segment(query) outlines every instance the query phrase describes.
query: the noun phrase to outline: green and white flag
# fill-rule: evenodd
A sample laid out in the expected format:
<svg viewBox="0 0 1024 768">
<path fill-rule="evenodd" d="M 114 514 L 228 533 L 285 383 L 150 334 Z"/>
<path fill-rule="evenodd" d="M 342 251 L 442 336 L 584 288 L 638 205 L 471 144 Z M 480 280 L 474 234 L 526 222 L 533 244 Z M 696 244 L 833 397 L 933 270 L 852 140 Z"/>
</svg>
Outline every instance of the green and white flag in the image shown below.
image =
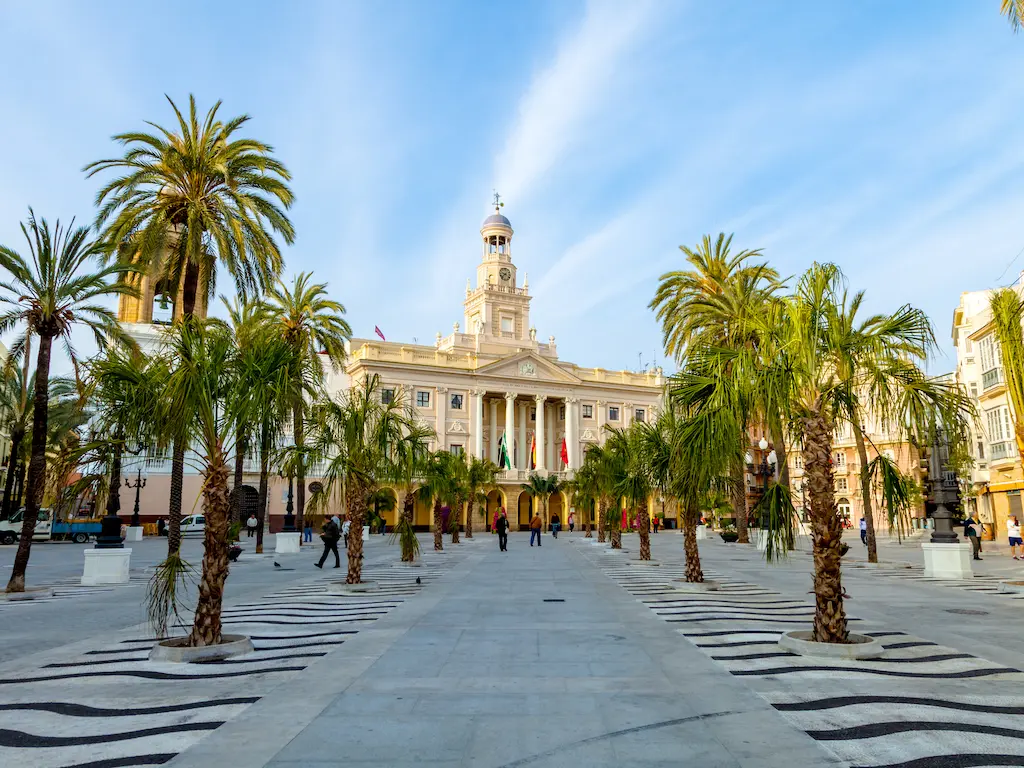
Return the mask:
<svg viewBox="0 0 1024 768">
<path fill-rule="evenodd" d="M 502 469 L 510 469 L 511 467 L 510 457 L 508 452 L 506 440 L 506 435 L 502 434 L 499 440 L 499 455 L 497 465 Z"/>
</svg>

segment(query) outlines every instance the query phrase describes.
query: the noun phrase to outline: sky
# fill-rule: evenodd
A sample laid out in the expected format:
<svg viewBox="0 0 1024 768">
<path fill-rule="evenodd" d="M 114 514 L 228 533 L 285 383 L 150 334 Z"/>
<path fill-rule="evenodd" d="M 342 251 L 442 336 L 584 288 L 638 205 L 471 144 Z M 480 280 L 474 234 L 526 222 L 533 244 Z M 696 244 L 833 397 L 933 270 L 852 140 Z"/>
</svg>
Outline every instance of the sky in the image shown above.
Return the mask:
<svg viewBox="0 0 1024 768">
<path fill-rule="evenodd" d="M 164 95 L 182 104 L 194 93 L 202 110 L 222 99 L 222 116 L 251 115 L 246 134 L 269 143 L 293 175 L 295 243 L 285 250 L 285 277 L 310 270 L 345 307 L 356 336 L 369 338 L 378 325 L 390 340 L 429 342 L 461 320 L 465 284 L 480 259 L 479 226 L 497 189 L 514 228 L 513 257 L 532 290 L 531 320 L 542 340 L 554 334 L 562 360 L 614 370 L 664 364 L 659 326 L 648 306 L 662 272 L 685 266 L 679 245 L 696 245 L 704 234 L 733 233 L 735 248 L 760 248 L 782 275 L 797 275 L 815 260 L 839 263 L 853 290 L 865 290 L 868 310 L 889 312 L 908 302 L 930 314 L 940 344 L 928 368 L 938 374 L 956 366 L 949 326 L 961 292 L 1011 283 L 1024 266 L 1024 160 L 1018 135 L 1024 119 L 1024 35 L 1014 35 L 993 0 L 861 0 L 851 3 L 792 0 L 557 2 L 218 2 L 4 2 L 0 6 L 5 45 L 0 84 L 0 243 L 24 251 L 19 225 L 31 204 L 39 217 L 92 224 L 99 181 L 81 173 L 86 163 L 119 154 L 112 135 L 174 120 Z"/>
</svg>

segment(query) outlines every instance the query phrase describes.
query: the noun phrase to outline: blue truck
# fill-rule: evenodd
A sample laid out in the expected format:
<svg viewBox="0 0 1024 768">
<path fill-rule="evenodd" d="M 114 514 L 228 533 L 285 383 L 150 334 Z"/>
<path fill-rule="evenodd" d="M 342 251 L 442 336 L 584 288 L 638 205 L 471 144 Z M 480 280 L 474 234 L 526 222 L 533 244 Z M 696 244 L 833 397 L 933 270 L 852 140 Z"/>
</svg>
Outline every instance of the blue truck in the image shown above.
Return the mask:
<svg viewBox="0 0 1024 768">
<path fill-rule="evenodd" d="M 86 543 L 92 537 L 96 537 L 100 532 L 102 523 L 98 520 L 86 518 L 73 518 L 67 521 L 56 519 L 51 509 L 41 509 L 33 534 L 33 541 L 72 541 L 76 543 Z M 24 516 L 24 507 L 13 514 L 8 520 L 0 521 L 0 544 L 13 544 L 20 538 Z"/>
</svg>

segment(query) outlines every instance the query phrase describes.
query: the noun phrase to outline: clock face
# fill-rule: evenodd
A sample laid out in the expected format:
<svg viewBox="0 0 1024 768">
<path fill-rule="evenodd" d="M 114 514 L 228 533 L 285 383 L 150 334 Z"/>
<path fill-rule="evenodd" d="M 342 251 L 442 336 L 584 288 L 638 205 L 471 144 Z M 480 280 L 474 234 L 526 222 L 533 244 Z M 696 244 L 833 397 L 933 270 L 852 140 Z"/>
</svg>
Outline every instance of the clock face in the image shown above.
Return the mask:
<svg viewBox="0 0 1024 768">
<path fill-rule="evenodd" d="M 504 267 L 499 270 L 499 276 L 502 281 L 509 281 L 511 278 L 511 273 L 510 269 Z"/>
</svg>

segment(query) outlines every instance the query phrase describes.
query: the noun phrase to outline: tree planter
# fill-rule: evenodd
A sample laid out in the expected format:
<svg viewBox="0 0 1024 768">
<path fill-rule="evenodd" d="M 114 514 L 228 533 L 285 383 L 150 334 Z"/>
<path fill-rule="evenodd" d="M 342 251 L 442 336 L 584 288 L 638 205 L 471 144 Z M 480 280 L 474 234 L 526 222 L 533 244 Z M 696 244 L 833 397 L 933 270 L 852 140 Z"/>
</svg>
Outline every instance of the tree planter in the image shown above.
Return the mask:
<svg viewBox="0 0 1024 768">
<path fill-rule="evenodd" d="M 713 580 L 706 580 L 702 582 L 688 582 L 682 579 L 672 581 L 670 587 L 675 591 L 687 593 L 697 593 L 713 591 L 718 591 L 720 588 L 720 583 Z"/>
<path fill-rule="evenodd" d="M 25 591 L 9 593 L 5 592 L 0 592 L 0 602 L 8 601 L 9 602 L 33 600 L 53 597 L 55 589 L 47 587 L 26 587 Z"/>
<path fill-rule="evenodd" d="M 881 657 L 886 649 L 878 639 L 869 636 L 849 633 L 849 643 L 823 643 L 812 640 L 813 634 L 810 630 L 795 630 L 784 633 L 777 642 L 781 649 L 804 656 L 839 659 L 869 659 Z"/>
<path fill-rule="evenodd" d="M 179 637 L 162 641 L 153 647 L 149 655 L 149 661 L 188 663 L 216 661 L 231 658 L 253 652 L 255 648 L 249 638 L 241 635 L 233 635 L 223 634 L 221 644 L 198 647 L 186 646 L 187 638 Z"/>
<path fill-rule="evenodd" d="M 999 591 L 1002 593 L 1024 593 L 1024 581 L 1005 581 L 1000 583 L 1000 587 Z"/>
<path fill-rule="evenodd" d="M 355 584 L 350 584 L 343 582 L 330 582 L 327 586 L 327 594 L 362 594 L 379 590 L 380 586 L 377 582 L 369 581 L 366 581 Z"/>
<path fill-rule="evenodd" d="M 739 539 L 738 533 L 734 532 L 723 532 L 719 534 L 724 543 L 735 543 Z"/>
</svg>

